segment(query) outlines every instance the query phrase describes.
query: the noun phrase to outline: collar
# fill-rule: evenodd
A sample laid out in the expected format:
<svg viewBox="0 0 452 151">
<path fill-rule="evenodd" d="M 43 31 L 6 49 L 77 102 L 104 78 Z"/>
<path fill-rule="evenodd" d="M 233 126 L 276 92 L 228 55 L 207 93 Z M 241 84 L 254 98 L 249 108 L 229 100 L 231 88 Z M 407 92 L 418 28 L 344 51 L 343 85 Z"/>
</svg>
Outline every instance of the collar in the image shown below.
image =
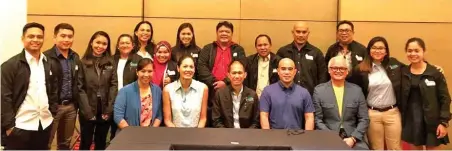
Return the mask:
<svg viewBox="0 0 452 151">
<path fill-rule="evenodd" d="M 261 61 L 266 62 L 270 61 L 271 55 L 272 54 L 268 54 L 267 57 L 261 57 L 258 53 L 258 60 L 263 60 Z"/>
<path fill-rule="evenodd" d="M 288 88 L 285 87 L 281 80 L 279 81 L 278 82 L 279 86 L 284 90 L 293 90 L 294 88 L 294 82 L 292 82 L 291 86 L 290 84 Z"/>
<path fill-rule="evenodd" d="M 30 62 L 33 61 L 34 58 L 33 57 L 27 50 L 23 50 L 25 51 L 25 58 L 28 64 L 32 63 Z M 45 55 L 41 52 L 40 55 L 40 57 L 38 61 L 38 64 L 44 60 L 45 61 L 47 61 L 47 59 Z"/>
<path fill-rule="evenodd" d="M 232 42 L 234 41 L 229 41 L 227 45 L 228 49 L 229 48 L 236 43 Z M 220 43 L 219 41 L 215 41 L 214 43 L 216 44 L 217 48 L 220 48 L 221 50 Z"/>
<path fill-rule="evenodd" d="M 57 57 L 62 56 L 62 54 L 56 46 L 54 46 L 55 48 L 56 55 Z M 73 53 L 71 49 L 69 49 L 68 52 L 68 58 L 71 58 L 73 55 Z"/>
<path fill-rule="evenodd" d="M 304 46 L 299 50 L 298 49 L 296 44 L 294 40 L 291 45 L 293 46 L 291 47 L 298 51 L 304 50 L 309 51 L 311 50 L 311 47 L 309 46 L 311 46 L 309 42 L 307 40 Z"/>
<path fill-rule="evenodd" d="M 235 92 L 231 84 L 230 86 L 229 84 L 229 88 L 232 94 L 235 95 Z M 239 93 L 240 94 L 242 94 L 243 90 L 243 85 L 242 83 L 241 89 Z"/>
<path fill-rule="evenodd" d="M 182 91 L 183 90 L 180 80 L 177 80 L 176 85 L 175 84 L 176 91 L 180 89 Z M 189 90 L 192 90 L 196 91 L 196 90 L 193 85 L 194 80 L 192 80 L 189 86 Z"/>
</svg>

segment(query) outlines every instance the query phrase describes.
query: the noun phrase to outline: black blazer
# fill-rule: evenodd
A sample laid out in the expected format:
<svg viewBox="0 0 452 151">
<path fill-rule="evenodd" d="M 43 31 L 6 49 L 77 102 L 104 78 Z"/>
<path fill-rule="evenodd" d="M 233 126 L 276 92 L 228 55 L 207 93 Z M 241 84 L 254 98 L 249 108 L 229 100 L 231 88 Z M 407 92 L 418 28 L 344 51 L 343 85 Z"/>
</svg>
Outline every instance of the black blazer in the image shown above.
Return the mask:
<svg viewBox="0 0 452 151">
<path fill-rule="evenodd" d="M 84 83 L 80 90 L 80 114 L 88 120 L 95 116 L 98 112 L 97 107 L 98 103 L 98 99 L 97 94 L 99 91 L 102 105 L 102 114 L 107 114 L 111 116 L 113 108 L 113 103 L 115 99 L 117 92 L 117 78 L 115 66 L 112 56 L 103 56 L 100 60 L 99 66 L 102 72 L 98 74 L 95 68 L 94 58 L 89 60 L 82 58 L 82 67 L 84 75 L 83 76 L 79 76 L 79 80 Z"/>
<path fill-rule="evenodd" d="M 74 51 L 71 48 L 72 54 L 73 52 L 73 57 L 70 63 L 71 68 L 72 86 L 71 90 L 72 90 L 72 100 L 77 110 L 80 99 L 78 87 L 82 87 L 80 86 L 84 84 L 81 82 L 79 82 L 78 77 L 79 74 L 84 74 L 78 69 L 82 67 L 82 64 L 79 55 Z M 58 51 L 54 45 L 53 47 L 45 51 L 46 52 L 42 53 L 48 57 L 48 59 L 52 59 L 57 63 L 60 65 L 55 67 L 57 71 L 55 75 L 58 75 L 58 96 L 59 100 L 56 100 L 60 103 L 61 100 L 60 95 L 62 89 L 62 85 L 63 71 L 61 64 L 59 62 L 58 56 L 56 55 L 56 51 Z"/>
<path fill-rule="evenodd" d="M 257 87 L 258 75 L 258 64 L 259 54 L 256 53 L 256 54 L 248 56 L 247 58 L 246 67 L 247 76 L 244 82 L 244 85 L 253 90 L 256 91 Z M 269 66 L 268 70 L 269 84 L 273 84 L 279 80 L 279 77 L 276 71 L 277 70 L 280 57 L 275 54 L 271 52 L 270 53 L 270 59 Z"/>
<path fill-rule="evenodd" d="M 123 71 L 123 86 L 125 86 L 137 80 L 137 76 L 136 72 L 138 63 L 142 57 L 136 54 L 130 53 Z M 117 56 L 115 53 L 114 58 L 114 60 L 115 70 L 116 68 L 117 70 L 120 57 L 119 54 Z"/>
<path fill-rule="evenodd" d="M 179 77 L 179 72 L 177 70 L 177 63 L 171 60 L 169 60 L 167 64 L 166 74 L 171 80 L 171 82 L 176 81 Z"/>
<path fill-rule="evenodd" d="M 31 73 L 29 65 L 25 57 L 25 50 L 22 50 L 22 52 L 14 56 L 5 62 L 1 66 L 1 127 L 2 133 L 7 130 L 15 126 L 15 117 L 18 110 L 21 105 L 25 99 L 27 92 Z M 57 111 L 58 103 L 58 87 L 58 75 L 56 75 L 57 71 L 56 67 L 60 66 L 59 62 L 55 62 L 44 55 L 43 62 L 45 73 L 46 92 L 48 97 L 49 109 L 53 116 L 55 116 Z"/>
<path fill-rule="evenodd" d="M 406 66 L 406 65 L 398 61 L 397 59 L 390 57 L 388 61 L 382 63 L 385 68 L 386 73 L 392 84 L 395 96 L 397 101 L 397 105 L 398 105 L 400 98 L 401 79 L 402 77 L 401 69 Z M 368 95 L 369 79 L 368 77 L 369 73 L 359 71 L 359 66 L 356 66 L 352 71 L 351 75 L 348 81 L 357 85 L 360 86 L 366 99 Z"/>
<path fill-rule="evenodd" d="M 446 80 L 443 74 L 437 70 L 434 66 L 428 64 L 426 69 L 421 76 L 421 82 L 419 86 L 423 103 L 424 120 L 427 125 L 427 129 L 436 130 L 437 126 L 442 123 L 448 123 L 451 118 L 450 107 L 451 98 L 450 97 L 447 85 Z M 401 104 L 399 108 L 403 117 L 406 112 L 412 112 L 407 110 L 407 105 L 409 102 L 408 98 L 410 93 L 411 85 L 411 77 L 410 66 L 402 68 L 402 76 L 401 93 L 402 91 L 401 100 Z M 402 124 L 406 121 L 402 118 Z"/>
<path fill-rule="evenodd" d="M 215 94 L 212 110 L 212 114 L 213 126 L 217 128 L 234 128 L 234 125 L 232 95 L 233 90 L 231 86 L 227 86 L 218 90 Z M 257 94 L 252 90 L 243 85 L 243 90 L 242 95 L 240 100 L 239 117 L 240 128 L 260 128 L 259 117 L 259 102 Z"/>
</svg>

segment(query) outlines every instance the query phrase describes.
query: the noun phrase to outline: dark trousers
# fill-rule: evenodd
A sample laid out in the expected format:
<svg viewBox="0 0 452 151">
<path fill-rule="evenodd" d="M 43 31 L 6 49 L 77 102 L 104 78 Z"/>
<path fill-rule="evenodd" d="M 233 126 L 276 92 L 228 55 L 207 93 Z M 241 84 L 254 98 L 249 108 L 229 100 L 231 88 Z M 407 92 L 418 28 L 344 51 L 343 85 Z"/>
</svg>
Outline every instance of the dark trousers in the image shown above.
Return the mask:
<svg viewBox="0 0 452 151">
<path fill-rule="evenodd" d="M 110 123 L 110 141 L 113 140 L 116 134 L 116 132 L 118 128 L 118 127 L 114 120 L 113 119 L 114 115 L 113 114 L 109 121 Z"/>
<path fill-rule="evenodd" d="M 96 120 L 89 120 L 85 119 L 83 115 L 79 115 L 79 119 L 81 131 L 81 137 L 80 146 L 79 150 L 90 150 L 90 145 L 91 147 L 93 138 L 94 136 L 95 150 L 105 150 L 106 148 L 106 140 L 110 124 L 109 120 L 106 120 L 102 119 L 102 112 L 100 102 L 98 105 L 98 111 L 96 115 Z"/>
<path fill-rule="evenodd" d="M 48 145 L 50 134 L 51 128 L 52 130 L 52 125 L 51 125 L 46 128 L 44 130 L 40 122 L 38 131 L 33 131 L 25 130 L 15 127 L 10 134 L 10 135 L 7 136 L 5 150 L 49 150 Z"/>
<path fill-rule="evenodd" d="M 48 143 L 49 149 L 52 144 L 53 139 L 54 141 L 55 134 L 57 134 L 57 149 L 60 150 L 70 150 L 72 137 L 74 132 L 77 114 L 77 110 L 72 102 L 69 104 L 63 105 L 59 105 L 57 114 L 54 116 L 53 127 L 51 131 L 50 139 L 49 144 Z"/>
</svg>

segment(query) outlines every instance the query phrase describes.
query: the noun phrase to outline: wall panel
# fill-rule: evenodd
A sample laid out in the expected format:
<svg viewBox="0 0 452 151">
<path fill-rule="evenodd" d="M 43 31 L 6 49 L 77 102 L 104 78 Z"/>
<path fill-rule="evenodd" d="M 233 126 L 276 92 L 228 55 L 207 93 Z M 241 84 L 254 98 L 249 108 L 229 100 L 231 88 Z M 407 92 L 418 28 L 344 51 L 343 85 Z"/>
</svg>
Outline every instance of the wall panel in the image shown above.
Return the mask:
<svg viewBox="0 0 452 151">
<path fill-rule="evenodd" d="M 240 0 L 146 0 L 145 9 L 145 17 L 152 17 L 189 18 L 217 18 L 240 19 Z"/>
<path fill-rule="evenodd" d="M 60 15 L 93 15 L 116 16 L 141 16 L 142 4 L 142 0 L 28 0 L 28 14 L 37 14 Z"/>
</svg>

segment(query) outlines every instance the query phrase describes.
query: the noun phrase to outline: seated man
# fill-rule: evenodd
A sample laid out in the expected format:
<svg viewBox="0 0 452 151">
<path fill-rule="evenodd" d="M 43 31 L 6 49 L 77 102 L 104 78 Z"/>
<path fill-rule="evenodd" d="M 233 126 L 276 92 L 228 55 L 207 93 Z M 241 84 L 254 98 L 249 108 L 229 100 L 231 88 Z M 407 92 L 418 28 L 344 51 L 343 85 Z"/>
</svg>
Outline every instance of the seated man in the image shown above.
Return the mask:
<svg viewBox="0 0 452 151">
<path fill-rule="evenodd" d="M 357 149 L 368 149 L 368 145 L 364 142 L 364 136 L 369 124 L 368 110 L 366 101 L 360 87 L 354 84 L 346 82 L 345 79 L 349 71 L 346 59 L 342 56 L 335 56 L 328 62 L 329 73 L 331 77 L 331 81 L 316 86 L 313 96 L 315 109 L 315 118 L 316 128 L 320 130 L 328 130 L 337 131 L 346 144 L 352 148 Z"/>
<path fill-rule="evenodd" d="M 228 77 L 230 80 L 231 84 L 226 87 L 219 89 L 216 93 L 213 101 L 212 118 L 213 123 L 213 127 L 222 128 L 259 128 L 259 110 L 258 106 L 259 104 L 257 94 L 251 89 L 243 85 L 243 82 L 247 75 L 244 65 L 239 61 L 233 61 L 229 66 L 229 70 Z"/>
<path fill-rule="evenodd" d="M 295 64 L 290 58 L 285 58 L 280 61 L 277 69 L 280 81 L 265 87 L 260 98 L 260 115 L 262 129 L 299 129 L 314 130 L 314 108 L 311 97 L 308 90 L 299 85 L 294 83 L 293 79 L 297 71 Z"/>
</svg>

